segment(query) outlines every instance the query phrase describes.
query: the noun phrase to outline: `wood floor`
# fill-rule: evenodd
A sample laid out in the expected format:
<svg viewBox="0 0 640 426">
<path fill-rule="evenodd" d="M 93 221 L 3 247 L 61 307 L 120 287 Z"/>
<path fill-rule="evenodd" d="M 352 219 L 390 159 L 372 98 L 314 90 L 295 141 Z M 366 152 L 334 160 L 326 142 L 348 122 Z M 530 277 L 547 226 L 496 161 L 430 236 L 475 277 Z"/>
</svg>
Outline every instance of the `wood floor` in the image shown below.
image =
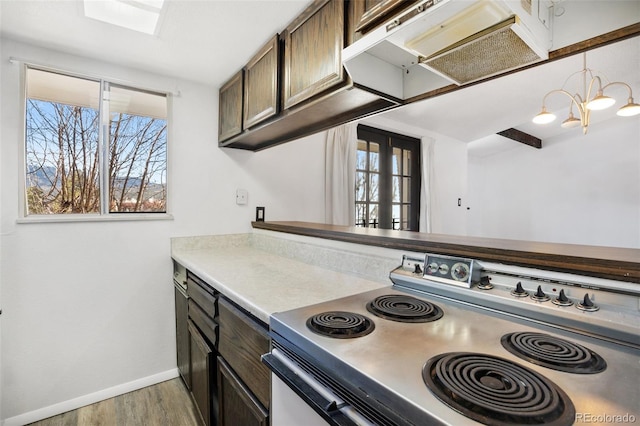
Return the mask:
<svg viewBox="0 0 640 426">
<path fill-rule="evenodd" d="M 33 423 L 29 426 L 157 426 L 167 426 L 171 425 L 180 426 L 199 426 L 203 425 L 186 388 L 180 378 L 177 378 L 119 396 Z"/>
</svg>

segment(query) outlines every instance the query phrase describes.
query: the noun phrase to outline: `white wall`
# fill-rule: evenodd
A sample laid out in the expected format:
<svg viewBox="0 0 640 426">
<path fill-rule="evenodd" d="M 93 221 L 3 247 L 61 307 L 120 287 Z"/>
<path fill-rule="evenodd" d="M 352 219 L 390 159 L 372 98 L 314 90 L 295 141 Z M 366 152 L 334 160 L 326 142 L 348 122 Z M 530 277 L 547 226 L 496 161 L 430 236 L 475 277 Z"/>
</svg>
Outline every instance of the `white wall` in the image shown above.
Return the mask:
<svg viewBox="0 0 640 426">
<path fill-rule="evenodd" d="M 488 237 L 622 247 L 640 248 L 640 117 L 624 118 L 616 117 L 607 121 L 591 124 L 587 135 L 583 135 L 580 128 L 543 141 L 543 149 L 536 149 L 510 141 L 505 142 L 506 148 L 493 151 L 486 155 L 482 149 L 470 149 L 468 182 L 469 193 L 472 198 L 469 214 L 469 234 Z"/>
<path fill-rule="evenodd" d="M 467 231 L 466 224 L 466 211 L 468 190 L 467 185 L 467 177 L 466 144 L 457 140 L 441 135 L 436 135 L 435 140 L 433 165 L 434 169 L 433 174 L 434 178 L 431 198 L 432 202 L 432 232 L 439 234 L 466 235 Z M 458 207 L 458 198 L 462 200 Z"/>
<path fill-rule="evenodd" d="M 0 76 L 0 252 L 0 290 L 2 295 L 0 379 L 2 416 L 7 425 L 26 423 L 176 375 L 173 305 L 169 238 L 175 236 L 249 232 L 257 205 L 265 206 L 267 220 L 297 220 L 322 222 L 324 217 L 323 201 L 324 133 L 257 153 L 217 148 L 217 89 L 57 53 L 5 39 L 1 41 Z M 20 65 L 8 63 L 11 56 L 66 70 L 126 80 L 147 87 L 165 88 L 181 91 L 173 101 L 170 141 L 169 189 L 171 221 L 17 224 L 21 137 Z M 235 205 L 235 191 L 239 187 L 249 192 L 249 204 L 244 206 Z"/>
<path fill-rule="evenodd" d="M 2 378 L 3 377 L 2 370 L 2 316 L 0 313 L 0 425 L 4 418 L 2 409 L 3 405 Z M 1 310 L 3 305 L 2 292 L 2 244 L 0 244 L 0 308 Z M 0 189 L 2 186 L 2 149 L 0 149 Z M 1 96 L 3 83 L 3 67 L 0 67 L 0 94 Z M 2 197 L 0 197 L 0 224 L 2 221 Z M 3 46 L 0 42 L 0 59 L 4 58 L 3 53 Z M 0 101 L 0 117 L 2 116 L 2 104 Z M 2 238 L 2 229 L 0 226 L 0 241 Z M 0 146 L 1 148 L 2 137 L 0 133 Z M 0 8 L 0 22 L 1 20 L 2 8 Z M 0 127 L 1 129 L 2 122 L 0 118 Z"/>
</svg>

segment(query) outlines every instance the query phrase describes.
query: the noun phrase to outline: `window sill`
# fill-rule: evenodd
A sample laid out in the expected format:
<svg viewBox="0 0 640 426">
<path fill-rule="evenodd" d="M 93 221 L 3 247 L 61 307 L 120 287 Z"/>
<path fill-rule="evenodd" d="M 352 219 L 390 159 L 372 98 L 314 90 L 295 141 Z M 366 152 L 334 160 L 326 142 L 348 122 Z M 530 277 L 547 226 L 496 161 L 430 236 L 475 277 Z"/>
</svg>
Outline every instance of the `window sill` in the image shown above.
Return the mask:
<svg viewBox="0 0 640 426">
<path fill-rule="evenodd" d="M 111 214 L 107 215 L 89 214 L 52 215 L 32 215 L 22 218 L 17 219 L 15 223 L 22 224 L 45 223 L 68 223 L 91 222 L 119 222 L 142 221 L 174 220 L 173 214 L 163 213 L 127 213 L 125 214 Z"/>
</svg>

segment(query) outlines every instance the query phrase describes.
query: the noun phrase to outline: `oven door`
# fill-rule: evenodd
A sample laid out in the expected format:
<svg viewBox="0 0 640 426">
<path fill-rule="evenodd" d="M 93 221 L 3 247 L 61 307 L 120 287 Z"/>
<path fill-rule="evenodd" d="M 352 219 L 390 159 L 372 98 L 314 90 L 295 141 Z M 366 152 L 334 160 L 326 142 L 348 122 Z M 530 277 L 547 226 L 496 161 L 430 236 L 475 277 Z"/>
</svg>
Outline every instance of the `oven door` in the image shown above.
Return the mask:
<svg viewBox="0 0 640 426">
<path fill-rule="evenodd" d="M 262 360 L 273 372 L 270 416 L 272 426 L 281 426 L 295 424 L 304 424 L 309 426 L 340 425 L 348 426 L 373 424 L 363 417 L 325 386 L 304 370 L 280 350 L 273 348 L 270 353 L 262 356 Z"/>
</svg>

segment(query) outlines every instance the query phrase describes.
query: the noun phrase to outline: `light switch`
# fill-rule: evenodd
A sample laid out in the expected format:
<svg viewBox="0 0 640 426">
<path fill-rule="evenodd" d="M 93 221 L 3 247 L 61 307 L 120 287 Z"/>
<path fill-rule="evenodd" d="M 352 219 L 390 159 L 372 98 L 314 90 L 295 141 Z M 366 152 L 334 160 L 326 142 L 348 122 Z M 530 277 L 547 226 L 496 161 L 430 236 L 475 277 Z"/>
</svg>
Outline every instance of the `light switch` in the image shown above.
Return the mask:
<svg viewBox="0 0 640 426">
<path fill-rule="evenodd" d="M 237 189 L 236 192 L 236 204 L 240 205 L 244 205 L 247 204 L 248 197 L 248 193 L 247 190 L 243 189 Z"/>
</svg>

